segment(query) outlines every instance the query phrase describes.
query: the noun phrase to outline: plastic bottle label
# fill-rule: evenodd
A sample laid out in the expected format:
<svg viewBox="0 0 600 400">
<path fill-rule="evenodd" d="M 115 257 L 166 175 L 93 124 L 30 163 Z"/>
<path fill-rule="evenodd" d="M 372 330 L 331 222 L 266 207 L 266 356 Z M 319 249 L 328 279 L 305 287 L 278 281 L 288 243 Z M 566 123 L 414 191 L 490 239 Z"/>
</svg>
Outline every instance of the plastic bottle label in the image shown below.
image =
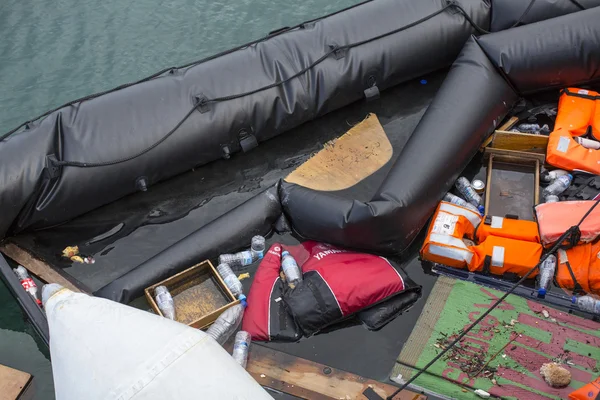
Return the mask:
<svg viewBox="0 0 600 400">
<path fill-rule="evenodd" d="M 234 344 L 234 350 L 237 350 L 246 351 L 249 347 L 248 343 L 244 341 L 245 342 L 239 342 Z"/>
<path fill-rule="evenodd" d="M 242 265 L 248 265 L 252 264 L 253 261 L 252 257 L 252 253 L 249 251 L 244 251 L 240 253 L 242 259 L 241 260 Z"/>
<path fill-rule="evenodd" d="M 458 220 L 458 216 L 440 212 L 435 221 L 432 231 L 434 233 L 438 233 L 451 235 L 454 233 L 456 224 Z"/>
<path fill-rule="evenodd" d="M 37 286 L 33 280 L 32 278 L 26 278 L 21 281 L 21 284 L 25 290 L 27 290 L 31 288 L 37 288 Z"/>
</svg>

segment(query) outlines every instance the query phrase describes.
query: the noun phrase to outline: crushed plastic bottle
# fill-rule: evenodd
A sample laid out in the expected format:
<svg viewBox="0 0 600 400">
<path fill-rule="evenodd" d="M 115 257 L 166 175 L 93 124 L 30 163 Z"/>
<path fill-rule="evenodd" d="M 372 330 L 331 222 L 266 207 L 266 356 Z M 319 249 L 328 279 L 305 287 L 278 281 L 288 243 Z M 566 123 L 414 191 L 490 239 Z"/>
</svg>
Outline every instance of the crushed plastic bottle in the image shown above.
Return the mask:
<svg viewBox="0 0 600 400">
<path fill-rule="evenodd" d="M 237 304 L 230 307 L 222 313 L 208 329 L 206 333 L 216 340 L 219 344 L 223 345 L 239 327 L 242 321 L 245 307 L 243 304 Z"/>
<path fill-rule="evenodd" d="M 240 272 L 244 270 L 256 260 L 253 256 L 252 250 L 246 250 L 233 254 L 221 254 L 219 257 L 219 264 L 228 264 L 231 268 L 237 272 Z"/>
<path fill-rule="evenodd" d="M 600 300 L 594 298 L 590 296 L 584 296 L 576 297 L 574 295 L 571 302 L 576 303 L 579 308 L 584 311 L 590 312 L 595 314 L 600 315 Z"/>
<path fill-rule="evenodd" d="M 255 235 L 251 240 L 251 248 L 250 250 L 252 254 L 253 259 L 257 260 L 261 260 L 263 258 L 265 249 L 266 247 L 266 241 L 264 237 L 259 235 Z"/>
<path fill-rule="evenodd" d="M 288 251 L 282 251 L 282 268 L 285 275 L 288 286 L 293 289 L 302 281 L 302 275 L 300 269 L 297 264 L 296 260 L 290 255 Z"/>
<path fill-rule="evenodd" d="M 481 206 L 482 199 L 472 186 L 470 182 L 467 178 L 463 177 L 459 177 L 455 183 L 455 186 L 457 189 L 463 196 L 467 201 L 477 207 Z"/>
<path fill-rule="evenodd" d="M 546 203 L 550 203 L 559 202 L 560 200 L 558 196 L 554 195 L 549 195 L 544 197 L 544 202 Z"/>
<path fill-rule="evenodd" d="M 555 271 L 556 269 L 557 259 L 555 255 L 551 253 L 546 259 L 539 267 L 539 273 L 538 277 L 539 281 L 538 296 L 540 298 L 545 298 L 546 293 L 549 286 L 554 277 Z"/>
<path fill-rule="evenodd" d="M 232 356 L 236 362 L 245 369 L 247 364 L 249 349 L 251 342 L 251 333 L 244 331 L 240 331 L 236 333 Z"/>
<path fill-rule="evenodd" d="M 164 317 L 169 318 L 167 319 L 175 320 L 175 310 L 173 298 L 168 290 L 165 286 L 159 286 L 154 289 L 155 296 L 155 300 L 157 305 Z"/>
<path fill-rule="evenodd" d="M 538 124 L 529 124 L 525 123 L 519 125 L 514 129 L 511 131 L 522 132 L 520 133 L 542 134 L 547 135 L 550 133 L 550 129 L 548 125 L 546 124 L 545 124 L 541 126 Z"/>
<path fill-rule="evenodd" d="M 222 263 L 217 266 L 217 270 L 220 275 L 228 288 L 237 299 L 243 292 L 243 286 L 239 279 L 228 264 Z"/>
<path fill-rule="evenodd" d="M 580 144 L 582 146 L 588 149 L 591 149 L 596 150 L 600 149 L 600 142 L 598 141 L 580 137 L 576 137 L 578 138 L 575 138 L 576 142 Z"/>
<path fill-rule="evenodd" d="M 36 284 L 31 277 L 25 267 L 20 265 L 13 270 L 20 281 L 22 286 L 31 296 L 40 307 L 42 307 L 42 303 L 38 296 L 38 289 Z"/>
<path fill-rule="evenodd" d="M 550 195 L 558 195 L 564 192 L 570 185 L 572 181 L 573 177 L 570 173 L 566 175 L 560 176 L 556 179 L 549 185 L 543 190 L 543 196 L 546 197 Z"/>
<path fill-rule="evenodd" d="M 451 193 L 447 193 L 444 197 L 443 200 L 447 202 L 471 209 L 475 211 L 479 212 L 478 207 L 477 207 L 461 198 Z"/>
<path fill-rule="evenodd" d="M 557 170 L 548 171 L 544 169 L 543 170 L 540 176 L 541 181 L 545 183 L 550 183 L 556 179 L 561 176 L 565 176 L 569 174 L 569 172 L 564 170 L 557 169 Z"/>
</svg>

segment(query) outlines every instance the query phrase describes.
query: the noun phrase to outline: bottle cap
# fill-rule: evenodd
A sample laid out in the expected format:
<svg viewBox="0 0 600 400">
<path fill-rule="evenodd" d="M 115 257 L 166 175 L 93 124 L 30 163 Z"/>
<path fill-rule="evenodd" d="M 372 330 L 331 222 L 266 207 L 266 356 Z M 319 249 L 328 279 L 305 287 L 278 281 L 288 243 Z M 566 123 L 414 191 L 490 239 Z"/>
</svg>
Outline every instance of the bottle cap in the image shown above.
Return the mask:
<svg viewBox="0 0 600 400">
<path fill-rule="evenodd" d="M 238 297 L 239 301 L 240 299 L 240 303 L 245 309 L 248 305 L 246 300 L 246 296 L 244 294 L 240 294 Z"/>
<path fill-rule="evenodd" d="M 288 251 L 283 251 L 282 253 L 282 257 L 283 257 L 290 254 L 289 253 Z"/>
<path fill-rule="evenodd" d="M 573 179 L 573 175 L 571 174 L 567 174 L 567 175 L 571 181 Z"/>
<path fill-rule="evenodd" d="M 482 216 L 484 215 L 485 211 L 485 209 L 483 205 L 479 205 L 477 208 Z"/>
<path fill-rule="evenodd" d="M 539 288 L 538 291 L 538 297 L 541 298 L 545 298 L 546 292 L 547 292 L 545 288 Z"/>
<path fill-rule="evenodd" d="M 574 304 L 578 303 L 577 302 L 577 297 L 573 295 L 571 299 L 571 302 Z"/>
</svg>

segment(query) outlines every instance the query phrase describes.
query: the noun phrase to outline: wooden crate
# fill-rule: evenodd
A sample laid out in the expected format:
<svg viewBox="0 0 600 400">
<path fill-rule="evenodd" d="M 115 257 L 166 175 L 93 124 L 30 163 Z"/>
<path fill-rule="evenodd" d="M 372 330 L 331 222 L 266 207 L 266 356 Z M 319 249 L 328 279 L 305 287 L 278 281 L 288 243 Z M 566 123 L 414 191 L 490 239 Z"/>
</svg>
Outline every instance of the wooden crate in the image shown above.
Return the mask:
<svg viewBox="0 0 600 400">
<path fill-rule="evenodd" d="M 533 206 L 539 204 L 539 180 L 540 166 L 543 164 L 545 155 L 540 154 L 520 151 L 489 148 L 485 148 L 485 156 L 488 158 L 485 200 L 485 206 L 486 214 L 500 216 L 504 217 L 506 213 L 516 215 L 521 219 L 533 220 Z M 512 198 L 511 193 L 507 193 L 505 198 L 496 198 L 503 196 L 503 191 L 494 186 L 498 183 L 494 178 L 494 171 L 501 170 L 512 171 L 512 173 L 527 175 L 532 174 L 531 187 L 525 188 L 519 188 L 513 193 L 517 198 L 513 201 L 508 201 L 509 197 Z M 497 207 L 497 202 L 502 203 L 507 203 L 502 207 Z M 506 192 L 511 192 L 510 183 L 507 183 L 508 186 Z M 528 196 L 519 192 L 522 190 L 529 192 Z M 503 212 L 512 207 L 511 202 L 514 209 L 509 212 Z M 504 209 L 499 213 L 498 208 Z M 532 204 L 525 204 L 528 200 Z"/>
<path fill-rule="evenodd" d="M 194 266 L 145 289 L 145 297 L 153 309 L 158 315 L 163 316 L 154 299 L 154 289 L 159 286 L 166 286 L 174 300 L 177 321 L 199 329 L 204 329 L 214 322 L 222 312 L 239 302 L 227 287 L 216 269 L 208 259 Z"/>
</svg>

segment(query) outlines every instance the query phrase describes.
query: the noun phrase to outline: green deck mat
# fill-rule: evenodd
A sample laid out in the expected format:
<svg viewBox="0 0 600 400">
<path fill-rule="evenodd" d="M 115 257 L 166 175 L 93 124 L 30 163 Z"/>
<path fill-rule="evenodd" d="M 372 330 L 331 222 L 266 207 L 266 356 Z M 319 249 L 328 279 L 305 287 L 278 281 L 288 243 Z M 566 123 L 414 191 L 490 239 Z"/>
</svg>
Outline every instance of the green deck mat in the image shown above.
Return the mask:
<svg viewBox="0 0 600 400">
<path fill-rule="evenodd" d="M 600 324 L 543 305 L 514 295 L 509 295 L 505 301 L 491 313 L 461 341 L 457 350 L 451 350 L 416 380 L 414 384 L 452 398 L 463 399 L 480 399 L 473 393 L 473 389 L 483 389 L 494 397 L 506 399 L 566 399 L 569 393 L 593 380 L 599 375 L 600 361 Z M 392 379 L 400 374 L 404 380 L 410 378 L 415 371 L 414 367 L 422 368 L 441 351 L 443 347 L 493 304 L 504 293 L 474 284 L 440 276 L 418 321 L 400 355 L 392 373 Z M 553 361 L 561 362 L 572 374 L 572 382 L 567 388 L 553 389 L 542 378 L 539 371 L 542 364 Z"/>
</svg>

